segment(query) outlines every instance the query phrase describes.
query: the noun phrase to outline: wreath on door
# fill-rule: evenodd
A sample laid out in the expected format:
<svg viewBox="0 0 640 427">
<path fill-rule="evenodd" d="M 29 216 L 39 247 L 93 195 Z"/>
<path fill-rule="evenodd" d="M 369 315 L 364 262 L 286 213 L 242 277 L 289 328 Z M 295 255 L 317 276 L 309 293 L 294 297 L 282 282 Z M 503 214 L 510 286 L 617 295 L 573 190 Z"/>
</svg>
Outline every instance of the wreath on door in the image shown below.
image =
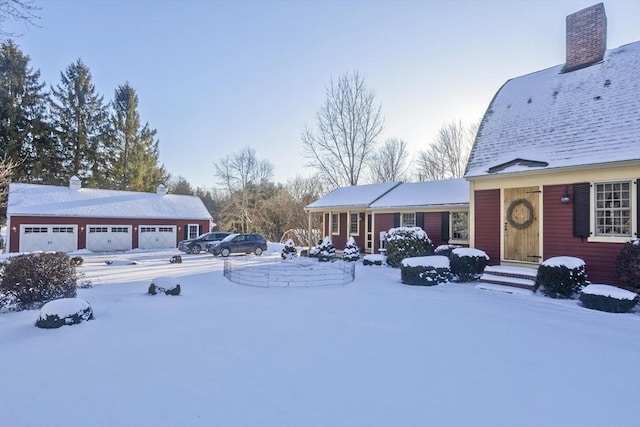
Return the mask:
<svg viewBox="0 0 640 427">
<path fill-rule="evenodd" d="M 526 199 L 518 199 L 513 201 L 512 201 L 507 211 L 506 219 L 509 224 L 513 227 L 517 229 L 526 229 L 533 223 L 534 219 L 534 210 L 532 204 Z M 513 215 L 514 210 L 518 205 L 522 205 L 528 210 L 528 216 L 526 221 L 520 223 L 514 220 Z"/>
</svg>

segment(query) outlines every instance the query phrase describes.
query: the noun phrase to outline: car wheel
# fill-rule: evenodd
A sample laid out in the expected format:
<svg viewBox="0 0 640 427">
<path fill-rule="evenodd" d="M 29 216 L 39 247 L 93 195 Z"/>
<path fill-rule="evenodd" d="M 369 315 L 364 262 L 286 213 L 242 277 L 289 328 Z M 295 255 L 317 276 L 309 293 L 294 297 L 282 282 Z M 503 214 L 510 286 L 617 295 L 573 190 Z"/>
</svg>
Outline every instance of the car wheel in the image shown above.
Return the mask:
<svg viewBox="0 0 640 427">
<path fill-rule="evenodd" d="M 256 247 L 254 251 L 255 255 L 259 256 L 262 255 L 262 251 L 263 252 L 261 247 Z"/>
<path fill-rule="evenodd" d="M 193 254 L 198 254 L 201 250 L 200 246 L 196 244 L 197 245 L 192 246 L 191 250 L 189 251 Z"/>
<path fill-rule="evenodd" d="M 229 248 L 223 248 L 220 252 L 220 254 L 224 257 L 228 257 L 230 255 L 230 251 Z"/>
</svg>

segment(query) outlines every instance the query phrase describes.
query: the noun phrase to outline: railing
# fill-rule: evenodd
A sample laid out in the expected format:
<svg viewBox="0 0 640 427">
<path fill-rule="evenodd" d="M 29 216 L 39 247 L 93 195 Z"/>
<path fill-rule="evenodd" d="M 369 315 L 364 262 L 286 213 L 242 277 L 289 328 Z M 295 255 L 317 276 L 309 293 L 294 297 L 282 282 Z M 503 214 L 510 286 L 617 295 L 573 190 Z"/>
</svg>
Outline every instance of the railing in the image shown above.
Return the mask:
<svg viewBox="0 0 640 427">
<path fill-rule="evenodd" d="M 264 287 L 312 287 L 345 285 L 355 279 L 355 263 L 342 261 L 326 262 L 320 262 L 314 258 L 301 258 L 285 261 L 278 259 L 254 259 L 247 258 L 240 260 L 225 260 L 223 273 L 226 278 L 235 283 L 251 286 Z"/>
</svg>

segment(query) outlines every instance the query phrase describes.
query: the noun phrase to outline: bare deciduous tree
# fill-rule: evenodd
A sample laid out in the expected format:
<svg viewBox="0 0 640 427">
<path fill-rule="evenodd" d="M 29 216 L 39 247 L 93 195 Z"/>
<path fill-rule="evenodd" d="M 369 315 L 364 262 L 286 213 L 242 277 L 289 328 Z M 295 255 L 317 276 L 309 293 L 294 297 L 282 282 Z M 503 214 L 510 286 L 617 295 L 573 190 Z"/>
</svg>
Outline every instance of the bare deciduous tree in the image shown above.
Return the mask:
<svg viewBox="0 0 640 427">
<path fill-rule="evenodd" d="M 246 147 L 234 154 L 227 156 L 215 164 L 215 175 L 227 189 L 229 197 L 228 202 L 234 205 L 227 208 L 223 207 L 222 211 L 234 216 L 233 221 L 242 232 L 248 232 L 253 214 L 252 204 L 256 203 L 252 195 L 259 185 L 269 180 L 273 174 L 273 165 L 266 160 L 259 160 L 254 149 Z"/>
<path fill-rule="evenodd" d="M 407 142 L 401 139 L 391 138 L 386 140 L 384 144 L 376 152 L 371 161 L 371 178 L 372 182 L 385 182 L 402 181 L 406 179 L 410 163 L 409 153 L 407 147 Z"/>
<path fill-rule="evenodd" d="M 474 124 L 466 126 L 459 120 L 447 123 L 441 127 L 435 140 L 428 149 L 419 153 L 417 158 L 415 174 L 418 181 L 427 181 L 451 178 L 458 178 L 464 175 L 466 165 L 473 141 L 478 129 L 478 124 Z"/>
<path fill-rule="evenodd" d="M 323 178 L 334 188 L 349 185 L 357 185 L 364 165 L 374 151 L 377 139 L 383 128 L 383 119 L 380 106 L 376 105 L 374 92 L 367 88 L 364 78 L 359 72 L 355 71 L 338 76 L 337 80 L 332 79 L 326 91 L 327 97 L 325 103 L 316 114 L 316 128 L 315 132 L 308 128 L 303 131 L 302 140 L 305 158 L 309 159 L 309 165 L 315 168 Z"/>
<path fill-rule="evenodd" d="M 24 23 L 27 25 L 37 26 L 35 22 L 39 18 L 36 14 L 41 8 L 33 4 L 33 1 L 29 0 L 0 0 L 0 38 L 6 38 L 19 36 L 19 34 L 3 30 L 4 22 L 9 21 L 15 21 Z"/>
</svg>

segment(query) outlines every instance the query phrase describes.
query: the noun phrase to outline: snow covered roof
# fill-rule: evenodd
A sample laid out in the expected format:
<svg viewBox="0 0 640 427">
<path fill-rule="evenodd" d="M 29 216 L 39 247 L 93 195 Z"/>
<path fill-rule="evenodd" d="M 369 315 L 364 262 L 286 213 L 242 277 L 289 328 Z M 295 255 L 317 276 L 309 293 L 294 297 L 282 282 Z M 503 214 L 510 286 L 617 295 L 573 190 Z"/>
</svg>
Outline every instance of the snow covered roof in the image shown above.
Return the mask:
<svg viewBox="0 0 640 427">
<path fill-rule="evenodd" d="M 390 182 L 386 183 L 371 184 L 343 187 L 334 190 L 326 195 L 306 206 L 305 209 L 312 210 L 331 208 L 362 206 L 368 206 L 389 191 L 401 184 L 400 182 Z"/>
<path fill-rule="evenodd" d="M 199 197 L 195 196 L 136 192 L 87 188 L 76 189 L 60 186 L 14 183 L 10 183 L 7 215 L 82 217 L 111 218 L 183 219 L 212 220 L 211 216 Z"/>
<path fill-rule="evenodd" d="M 374 202 L 369 206 L 373 209 L 394 208 L 401 207 L 451 205 L 469 205 L 469 184 L 464 178 L 442 180 L 412 183 L 404 183 L 398 186 Z"/>
<path fill-rule="evenodd" d="M 606 52 L 603 62 L 563 74 L 561 65 L 512 79 L 506 82 L 494 97 L 483 119 L 468 162 L 465 177 L 476 177 L 488 175 L 561 168 L 640 160 L 640 42 L 634 42 Z"/>
</svg>

